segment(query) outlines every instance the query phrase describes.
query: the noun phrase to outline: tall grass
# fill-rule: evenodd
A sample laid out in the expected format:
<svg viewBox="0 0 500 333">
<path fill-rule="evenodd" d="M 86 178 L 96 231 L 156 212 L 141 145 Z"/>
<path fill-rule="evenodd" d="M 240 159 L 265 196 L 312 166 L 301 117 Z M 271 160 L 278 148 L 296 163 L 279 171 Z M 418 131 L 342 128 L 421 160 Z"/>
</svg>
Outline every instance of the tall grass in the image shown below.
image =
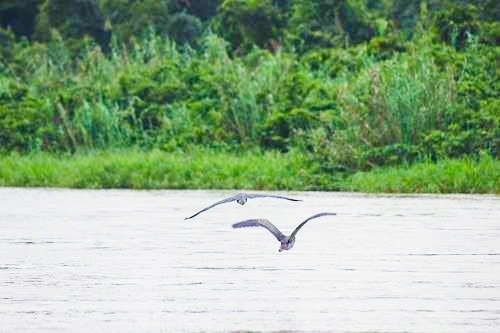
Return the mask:
<svg viewBox="0 0 500 333">
<path fill-rule="evenodd" d="M 456 94 L 454 90 L 454 83 L 453 73 L 439 68 L 434 62 L 432 55 L 426 50 L 417 49 L 408 54 L 403 54 L 381 63 L 376 63 L 368 68 L 347 87 L 339 91 L 339 100 L 345 117 L 357 126 L 353 133 L 355 141 L 372 146 L 378 146 L 388 144 L 416 144 L 423 134 L 431 130 L 444 128 L 446 124 L 446 116 L 453 112 L 456 107 Z"/>
<path fill-rule="evenodd" d="M 423 134 L 431 130 L 442 129 L 446 126 L 446 116 L 452 113 L 456 105 L 453 75 L 452 71 L 442 70 L 435 64 L 431 55 L 426 52 L 413 51 L 399 60 L 395 59 L 381 67 L 380 79 L 386 82 L 377 81 L 375 72 L 372 84 L 372 89 L 375 98 L 381 98 L 383 103 L 378 111 L 378 116 L 387 119 L 387 139 L 397 143 L 409 144 L 416 144 Z M 380 96 L 376 95 L 377 89 L 381 89 Z"/>
<path fill-rule="evenodd" d="M 351 191 L 372 192 L 407 193 L 485 193 L 500 194 L 500 161 L 493 159 L 489 156 L 484 156 L 478 161 L 467 158 L 455 160 L 444 160 L 436 163 L 432 162 L 423 162 L 411 166 L 376 169 L 370 172 L 361 172 L 357 173 L 344 182 L 343 189 Z"/>
<path fill-rule="evenodd" d="M 320 141 L 327 142 L 320 151 L 322 155 L 329 156 L 328 163 L 352 170 L 366 169 L 381 164 L 390 164 L 392 159 L 397 163 L 413 161 L 417 150 L 424 140 L 425 136 L 434 131 L 447 129 L 454 115 L 460 107 L 455 87 L 456 81 L 453 70 L 437 65 L 431 49 L 418 45 L 406 53 L 397 55 L 385 61 L 375 62 L 366 57 L 365 65 L 357 75 L 343 74 L 335 81 L 336 100 L 339 112 L 340 125 L 333 136 L 325 138 L 325 134 L 320 134 Z"/>
<path fill-rule="evenodd" d="M 448 160 L 436 163 L 426 162 L 406 167 L 374 169 L 370 172 L 361 172 L 346 178 L 327 172 L 322 171 L 299 151 L 292 151 L 286 154 L 275 152 L 227 152 L 199 148 L 180 152 L 174 152 L 129 150 L 81 152 L 73 155 L 65 154 L 34 153 L 27 155 L 12 154 L 0 155 L 0 186 L 29 186 L 83 188 L 180 189 L 244 189 L 267 190 L 337 190 L 370 192 L 413 193 L 493 193 L 500 194 L 500 161 L 493 159 L 487 155 L 476 161 L 467 158 L 458 160 Z"/>
<path fill-rule="evenodd" d="M 82 188 L 114 188 L 157 189 L 161 188 L 180 189 L 192 188 L 241 189 L 304 190 L 325 189 L 332 185 L 328 175 L 314 176 L 311 172 L 311 166 L 302 154 L 294 153 L 282 154 L 274 152 L 262 153 L 258 152 L 234 153 L 222 152 L 206 149 L 196 149 L 188 151 L 167 153 L 157 150 L 146 152 L 134 150 L 87 152 L 74 155 L 57 155 L 45 153 L 35 153 L 27 155 L 12 154 L 0 156 L 0 186 L 32 186 Z"/>
</svg>

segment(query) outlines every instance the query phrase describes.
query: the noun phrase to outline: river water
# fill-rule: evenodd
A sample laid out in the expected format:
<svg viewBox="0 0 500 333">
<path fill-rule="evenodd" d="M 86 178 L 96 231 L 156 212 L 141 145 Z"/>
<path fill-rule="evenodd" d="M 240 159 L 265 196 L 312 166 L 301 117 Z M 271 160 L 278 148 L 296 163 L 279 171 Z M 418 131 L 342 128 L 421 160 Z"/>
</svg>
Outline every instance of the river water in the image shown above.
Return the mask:
<svg viewBox="0 0 500 333">
<path fill-rule="evenodd" d="M 229 191 L 161 191 L 24 189 L 0 188 L 0 332 L 64 331 L 71 332 L 229 332 L 237 331 L 364 332 L 500 332 L 500 196 L 391 196 L 314 192 L 280 193 L 304 199 L 301 203 L 270 199 L 252 199 L 244 206 L 233 203 L 218 206 L 187 222 L 183 218 L 217 200 L 234 193 Z M 338 216 L 327 216 L 311 221 L 299 231 L 294 249 L 278 253 L 279 243 L 265 228 L 232 229 L 230 224 L 249 218 L 268 218 L 287 235 L 305 218 L 322 211 L 336 212 Z"/>
</svg>

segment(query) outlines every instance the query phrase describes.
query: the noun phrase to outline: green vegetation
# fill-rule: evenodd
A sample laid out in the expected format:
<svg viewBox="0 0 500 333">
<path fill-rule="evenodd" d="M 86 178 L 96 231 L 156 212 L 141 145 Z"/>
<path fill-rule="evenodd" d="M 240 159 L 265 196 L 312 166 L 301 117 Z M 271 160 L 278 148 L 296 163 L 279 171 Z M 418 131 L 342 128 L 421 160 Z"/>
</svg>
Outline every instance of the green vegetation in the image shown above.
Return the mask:
<svg viewBox="0 0 500 333">
<path fill-rule="evenodd" d="M 444 160 L 437 163 L 431 162 L 422 162 L 410 166 L 383 168 L 368 172 L 360 172 L 351 176 L 333 177 L 331 173 L 321 171 L 316 164 L 312 164 L 299 151 L 291 151 L 287 153 L 251 151 L 243 154 L 196 148 L 185 152 L 167 152 L 155 150 L 145 152 L 134 150 L 93 152 L 57 155 L 48 153 L 12 154 L 0 156 L 0 186 L 64 187 L 73 188 L 86 188 L 181 189 L 197 188 L 279 190 L 342 190 L 347 191 L 409 193 L 493 193 L 500 194 L 500 162 L 487 155 L 482 156 L 477 162 L 468 158 L 458 160 Z"/>
<path fill-rule="evenodd" d="M 477 161 L 466 158 L 455 160 L 444 160 L 437 163 L 425 162 L 406 167 L 383 168 L 369 172 L 356 173 L 345 182 L 342 188 L 353 191 L 370 192 L 403 193 L 483 193 L 500 194 L 500 161 L 487 156 Z"/>
<path fill-rule="evenodd" d="M 327 175 L 319 176 L 313 174 L 314 166 L 308 164 L 301 154 L 291 152 L 286 154 L 275 152 L 249 152 L 242 154 L 195 149 L 190 151 L 166 153 L 158 150 L 143 152 L 134 150 L 97 152 L 57 155 L 46 153 L 33 153 L 28 155 L 12 154 L 0 156 L 0 186 L 31 186 L 85 188 L 122 188 L 149 189 L 172 188 L 176 189 L 195 188 L 207 188 L 230 189 L 234 188 L 251 189 L 298 189 L 303 190 L 328 189 L 332 182 Z"/>
<path fill-rule="evenodd" d="M 210 1 L 148 0 L 8 0 L 0 3 L 0 150 L 1 156 L 0 185 L 160 188 L 219 188 L 238 187 L 280 189 L 337 189 L 355 173 L 351 187 L 366 176 L 366 171 L 402 165 L 427 169 L 432 165 L 453 168 L 452 158 L 462 167 L 482 168 L 481 152 L 491 157 L 494 166 L 500 155 L 500 10 L 497 0 L 421 0 L 417 1 L 325 0 L 312 1 L 238 0 Z M 411 187 L 416 191 L 498 192 L 496 183 L 482 177 L 482 185 L 458 185 L 443 172 L 440 187 Z M 248 164 L 261 167 L 269 173 L 261 178 L 232 177 Z M 65 176 L 63 165 L 78 161 L 87 167 L 87 172 Z M 213 159 L 214 167 L 205 166 L 203 177 L 194 177 L 201 162 L 203 153 Z M 33 174 L 20 165 L 15 170 L 7 166 L 16 161 L 35 167 Z M 157 160 L 168 169 L 147 166 L 149 160 Z M 37 171 L 38 162 L 45 166 Z M 394 186 L 391 190 L 409 188 Z"/>
</svg>

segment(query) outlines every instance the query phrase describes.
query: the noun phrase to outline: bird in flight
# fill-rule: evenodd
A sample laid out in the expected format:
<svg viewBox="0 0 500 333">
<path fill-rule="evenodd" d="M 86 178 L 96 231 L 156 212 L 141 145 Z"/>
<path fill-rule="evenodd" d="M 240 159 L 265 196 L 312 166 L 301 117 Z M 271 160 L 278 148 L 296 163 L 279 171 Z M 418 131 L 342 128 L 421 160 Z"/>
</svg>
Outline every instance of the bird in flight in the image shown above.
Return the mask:
<svg viewBox="0 0 500 333">
<path fill-rule="evenodd" d="M 260 226 L 265 228 L 269 230 L 280 242 L 280 247 L 279 252 L 286 250 L 290 250 L 293 246 L 295 242 L 295 237 L 297 233 L 307 222 L 311 220 L 322 216 L 331 215 L 336 215 L 336 213 L 330 213 L 326 212 L 314 215 L 308 218 L 300 224 L 295 229 L 290 236 L 286 236 L 276 227 L 269 221 L 265 219 L 255 219 L 243 221 L 232 225 L 233 228 L 252 227 Z"/>
<path fill-rule="evenodd" d="M 199 211 L 193 215 L 189 217 L 185 218 L 185 220 L 190 219 L 205 211 L 214 207 L 221 204 L 230 202 L 235 201 L 240 204 L 243 205 L 247 202 L 248 199 L 265 197 L 283 199 L 291 201 L 301 201 L 303 200 L 290 198 L 283 196 L 268 194 L 250 194 L 240 193 L 233 196 L 219 201 Z"/>
</svg>

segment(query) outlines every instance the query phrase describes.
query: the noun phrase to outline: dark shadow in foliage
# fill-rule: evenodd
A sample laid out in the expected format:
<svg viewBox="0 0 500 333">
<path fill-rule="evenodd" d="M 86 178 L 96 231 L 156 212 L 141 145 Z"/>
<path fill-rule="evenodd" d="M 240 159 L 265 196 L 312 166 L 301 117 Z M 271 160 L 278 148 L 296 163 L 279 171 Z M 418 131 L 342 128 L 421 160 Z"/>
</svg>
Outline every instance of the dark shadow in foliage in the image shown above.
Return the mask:
<svg viewBox="0 0 500 333">
<path fill-rule="evenodd" d="M 174 12 L 180 12 L 184 11 L 188 14 L 196 17 L 201 20 L 205 21 L 217 15 L 218 8 L 221 1 L 217 0 L 174 0 L 172 6 Z"/>
<path fill-rule="evenodd" d="M 31 37 L 35 28 L 36 19 L 38 12 L 38 6 L 40 2 L 39 0 L 3 0 L 0 4 L 0 27 L 13 29 L 12 30 L 15 34 L 19 36 Z"/>
<path fill-rule="evenodd" d="M 499 46 L 500 44 L 500 1 L 496 0 L 485 0 L 481 2 L 481 14 L 480 31 L 481 41 L 487 44 Z"/>
<path fill-rule="evenodd" d="M 196 17 L 182 12 L 172 16 L 169 22 L 169 36 L 179 43 L 183 44 L 187 43 L 192 44 L 199 38 L 202 32 L 202 24 L 200 20 Z"/>
<path fill-rule="evenodd" d="M 351 43 L 355 44 L 368 40 L 375 35 L 374 22 L 371 21 L 364 3 L 345 0 L 325 0 L 315 1 L 299 0 L 294 3 L 291 9 L 291 16 L 288 22 L 291 41 L 295 48 L 302 51 L 314 48 L 341 46 Z"/>
<path fill-rule="evenodd" d="M 286 22 L 278 7 L 274 5 L 272 0 L 254 1 L 225 0 L 221 6 L 216 29 L 219 34 L 229 41 L 235 52 L 240 54 L 248 52 L 254 45 L 274 51 L 279 48 L 282 33 Z"/>
<path fill-rule="evenodd" d="M 118 2 L 113 0 L 101 0 L 100 4 L 106 17 L 111 22 L 113 34 L 119 41 L 127 43 L 148 34 L 152 31 L 165 37 L 167 36 L 172 39 L 181 44 L 189 43 L 194 44 L 197 38 L 201 35 L 203 28 L 202 19 L 207 19 L 215 15 L 217 7 L 217 1 L 160 0 L 148 0 L 138 1 L 130 0 Z"/>
<path fill-rule="evenodd" d="M 476 34 L 479 32 L 479 11 L 474 5 L 462 5 L 460 6 L 452 6 L 436 14 L 435 25 L 438 30 L 440 38 L 445 42 L 461 50 L 466 44 L 469 35 Z"/>
<path fill-rule="evenodd" d="M 496 0 L 480 0 L 482 1 L 478 1 L 482 4 L 482 15 L 481 15 L 483 19 L 491 21 L 496 21 L 496 22 L 500 21 L 500 1 Z"/>
<path fill-rule="evenodd" d="M 344 1 L 338 8 L 338 14 L 340 20 L 344 26 L 344 28 L 348 35 L 349 41 L 356 44 L 371 39 L 375 34 L 375 29 L 373 23 L 374 22 L 370 22 L 369 18 L 365 16 L 365 10 L 362 8 L 358 8 L 353 6 L 348 2 Z"/>
<path fill-rule="evenodd" d="M 386 36 L 378 36 L 371 39 L 368 44 L 368 50 L 369 54 L 377 58 L 375 59 L 383 60 L 391 58 L 395 53 L 401 53 L 406 51 L 406 48 L 404 44 L 404 39 L 399 34 L 393 33 Z"/>
<path fill-rule="evenodd" d="M 319 122 L 316 115 L 308 110 L 301 108 L 296 108 L 286 112 L 277 112 L 271 115 L 265 122 L 262 129 L 261 144 L 266 148 L 276 148 L 286 152 L 290 146 L 290 142 L 297 131 L 302 130 L 307 130 L 318 124 Z"/>
<path fill-rule="evenodd" d="M 413 33 L 417 23 L 420 11 L 420 1 L 412 0 L 399 0 L 395 1 L 391 9 L 390 16 L 394 23 L 396 29 L 402 30 L 407 36 L 411 36 Z"/>
<path fill-rule="evenodd" d="M 134 38 L 139 38 L 152 30 L 159 34 L 164 35 L 167 33 L 168 21 L 171 9 L 169 8 L 170 0 L 143 0 L 139 1 L 133 0 L 124 0 L 120 1 L 112 0 L 100 0 L 100 5 L 104 15 L 110 22 L 112 26 L 112 34 L 121 42 L 128 43 Z"/>
<path fill-rule="evenodd" d="M 78 39 L 86 35 L 92 36 L 105 52 L 109 50 L 109 45 L 111 34 L 104 26 L 104 18 L 95 0 L 74 0 L 70 1 L 64 0 L 46 0 L 41 7 L 41 11 L 38 20 L 35 35 L 37 39 L 44 41 L 49 40 L 51 36 L 50 29 L 57 29 L 64 38 Z"/>
</svg>

